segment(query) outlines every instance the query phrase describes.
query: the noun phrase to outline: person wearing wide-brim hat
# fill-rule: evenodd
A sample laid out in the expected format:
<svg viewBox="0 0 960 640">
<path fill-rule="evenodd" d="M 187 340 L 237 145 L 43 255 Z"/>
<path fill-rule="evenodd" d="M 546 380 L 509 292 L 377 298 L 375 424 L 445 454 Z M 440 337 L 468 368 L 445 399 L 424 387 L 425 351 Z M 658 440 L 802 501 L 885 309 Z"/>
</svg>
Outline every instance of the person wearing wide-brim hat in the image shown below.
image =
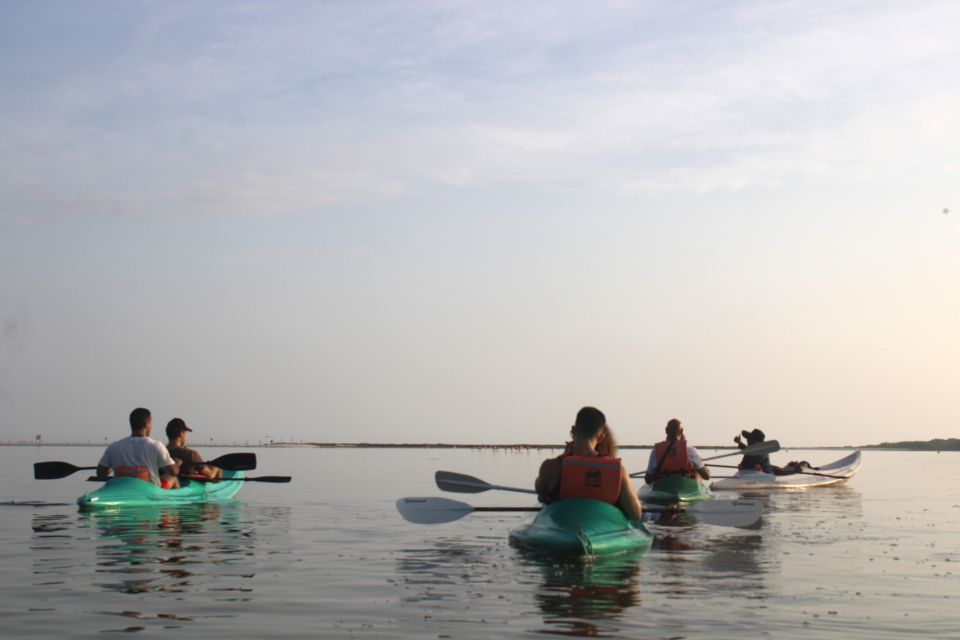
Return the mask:
<svg viewBox="0 0 960 640">
<path fill-rule="evenodd" d="M 764 454 L 762 455 L 744 455 L 738 467 L 740 470 L 752 470 L 769 474 L 775 472 L 770 462 L 769 455 Z M 740 435 L 736 436 L 734 439 L 740 450 L 765 441 L 765 434 L 760 429 L 756 428 L 751 431 L 742 430 Z"/>
</svg>

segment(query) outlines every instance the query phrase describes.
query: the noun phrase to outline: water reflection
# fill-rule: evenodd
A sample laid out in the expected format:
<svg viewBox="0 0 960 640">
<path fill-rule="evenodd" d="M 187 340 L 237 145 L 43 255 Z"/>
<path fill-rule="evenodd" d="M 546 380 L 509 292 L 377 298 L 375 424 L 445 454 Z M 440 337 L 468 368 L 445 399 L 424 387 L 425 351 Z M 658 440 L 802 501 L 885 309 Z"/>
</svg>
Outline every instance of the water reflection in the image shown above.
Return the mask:
<svg viewBox="0 0 960 640">
<path fill-rule="evenodd" d="M 251 603 L 254 597 L 259 520 L 263 518 L 288 531 L 285 513 L 261 513 L 244 509 L 242 502 L 121 510 L 113 512 L 35 514 L 31 522 L 33 574 L 38 578 L 35 586 L 47 591 L 69 592 L 78 585 L 104 592 L 138 596 L 136 609 L 128 605 L 97 613 L 110 619 L 135 619 L 138 623 L 131 627 L 100 629 L 104 631 L 143 630 L 144 625 L 177 626 L 211 616 L 210 610 L 218 610 L 216 617 L 237 617 L 237 609 L 228 612 L 226 603 Z M 275 551 L 279 531 L 267 531 Z M 145 607 L 153 609 L 153 614 L 139 609 Z M 191 593 L 189 600 L 182 600 L 185 593 Z"/>
<path fill-rule="evenodd" d="M 246 557 L 251 559 L 255 554 L 255 530 L 243 517 L 242 504 L 231 503 L 190 505 L 174 508 L 151 508 L 102 513 L 80 514 L 79 528 L 97 530 L 98 540 L 96 545 L 97 565 L 96 572 L 107 579 L 95 584 L 103 590 L 127 593 L 160 592 L 178 593 L 203 587 L 208 591 L 234 591 L 251 594 L 252 586 L 223 587 L 210 585 L 211 580 L 227 576 L 252 578 L 255 574 L 234 573 L 231 566 Z"/>
<path fill-rule="evenodd" d="M 544 627 L 538 631 L 546 634 L 579 637 L 616 637 L 622 631 L 617 623 L 628 609 L 641 605 L 642 600 L 639 582 L 641 559 L 645 552 L 641 552 L 589 562 L 575 561 L 558 561 L 521 551 L 528 563 L 538 568 L 543 579 L 535 594 L 535 601 L 543 615 Z"/>
</svg>

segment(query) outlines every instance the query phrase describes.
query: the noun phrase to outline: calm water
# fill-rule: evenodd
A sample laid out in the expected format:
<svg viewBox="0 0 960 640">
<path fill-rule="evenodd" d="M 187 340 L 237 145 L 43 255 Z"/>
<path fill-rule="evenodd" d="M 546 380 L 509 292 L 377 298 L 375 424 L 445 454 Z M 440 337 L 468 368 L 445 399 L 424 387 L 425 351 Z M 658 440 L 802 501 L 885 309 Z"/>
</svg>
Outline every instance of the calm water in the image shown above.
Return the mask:
<svg viewBox="0 0 960 640">
<path fill-rule="evenodd" d="M 645 638 L 901 638 L 917 634 L 933 638 L 960 638 L 960 454 L 865 452 L 862 470 L 848 485 L 764 496 L 768 511 L 758 529 L 744 530 L 709 526 L 657 527 L 654 547 L 644 556 L 588 565 L 548 562 L 508 546 L 506 532 L 528 515 L 475 513 L 455 523 L 427 527 L 404 523 L 393 507 L 398 496 L 442 495 L 432 483 L 437 468 L 468 473 L 498 484 L 529 486 L 545 453 L 397 450 L 260 449 L 258 474 L 295 476 L 292 485 L 246 484 L 236 503 L 202 508 L 141 511 L 127 515 L 78 514 L 72 500 L 91 486 L 81 473 L 63 480 L 32 481 L 33 461 L 62 460 L 81 465 L 96 464 L 98 449 L 0 447 L 1 501 L 44 501 L 58 506 L 0 506 L 0 612 L 4 638 L 83 637 L 108 632 L 130 632 L 145 637 L 170 637 L 170 632 L 205 638 L 268 637 L 275 638 L 506 638 L 551 635 Z M 491 492 L 477 495 L 446 495 L 478 505 L 528 505 L 524 495 Z M 804 457 L 817 465 L 841 457 L 840 451 L 792 451 L 775 455 L 775 462 Z M 623 455 L 630 469 L 640 470 L 647 453 L 627 450 Z M 226 451 L 205 449 L 208 458 Z"/>
</svg>

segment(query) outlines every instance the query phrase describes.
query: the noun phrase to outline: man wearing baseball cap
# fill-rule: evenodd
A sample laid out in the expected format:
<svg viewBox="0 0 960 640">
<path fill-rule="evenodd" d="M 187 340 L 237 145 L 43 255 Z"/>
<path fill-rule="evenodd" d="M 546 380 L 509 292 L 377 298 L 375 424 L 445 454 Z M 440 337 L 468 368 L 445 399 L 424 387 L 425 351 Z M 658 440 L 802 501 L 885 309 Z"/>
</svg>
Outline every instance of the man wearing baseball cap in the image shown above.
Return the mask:
<svg viewBox="0 0 960 640">
<path fill-rule="evenodd" d="M 166 432 L 169 443 L 167 448 L 170 454 L 179 464 L 178 475 L 182 477 L 198 476 L 214 480 L 220 479 L 222 475 L 221 469 L 204 464 L 204 460 L 198 452 L 185 446 L 186 440 L 186 433 L 192 431 L 181 418 L 174 418 L 167 423 Z"/>
</svg>

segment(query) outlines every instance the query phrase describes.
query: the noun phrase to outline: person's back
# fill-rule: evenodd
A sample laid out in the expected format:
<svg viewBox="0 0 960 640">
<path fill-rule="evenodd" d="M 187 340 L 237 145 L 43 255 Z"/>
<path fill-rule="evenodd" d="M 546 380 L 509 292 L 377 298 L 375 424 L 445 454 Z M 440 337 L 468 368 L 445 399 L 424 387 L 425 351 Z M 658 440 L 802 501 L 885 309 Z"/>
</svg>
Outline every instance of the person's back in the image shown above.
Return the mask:
<svg viewBox="0 0 960 640">
<path fill-rule="evenodd" d="M 650 454 L 648 465 L 645 475 L 645 482 L 649 485 L 659 479 L 669 477 L 682 477 L 710 479 L 709 470 L 696 448 L 689 444 L 684 437 L 682 423 L 677 419 L 672 419 L 667 423 L 666 430 L 667 439 L 656 444 Z"/>
<path fill-rule="evenodd" d="M 619 507 L 629 519 L 639 519 L 642 514 L 640 503 L 633 491 L 629 475 L 610 445 L 599 444 L 610 434 L 603 413 L 593 407 L 584 407 L 577 415 L 577 419 L 572 431 L 574 439 L 561 456 L 545 460 L 542 464 L 535 484 L 540 500 L 547 504 L 560 500 L 579 498 L 599 500 Z M 601 455 L 598 449 L 603 449 L 607 455 Z"/>
<path fill-rule="evenodd" d="M 104 452 L 98 465 L 97 476 L 106 479 L 111 470 L 116 477 L 135 477 L 168 488 L 177 487 L 174 462 L 166 448 L 162 443 L 150 437 L 152 425 L 152 417 L 147 409 L 137 408 L 130 415 L 131 435 L 110 444 Z"/>
</svg>

